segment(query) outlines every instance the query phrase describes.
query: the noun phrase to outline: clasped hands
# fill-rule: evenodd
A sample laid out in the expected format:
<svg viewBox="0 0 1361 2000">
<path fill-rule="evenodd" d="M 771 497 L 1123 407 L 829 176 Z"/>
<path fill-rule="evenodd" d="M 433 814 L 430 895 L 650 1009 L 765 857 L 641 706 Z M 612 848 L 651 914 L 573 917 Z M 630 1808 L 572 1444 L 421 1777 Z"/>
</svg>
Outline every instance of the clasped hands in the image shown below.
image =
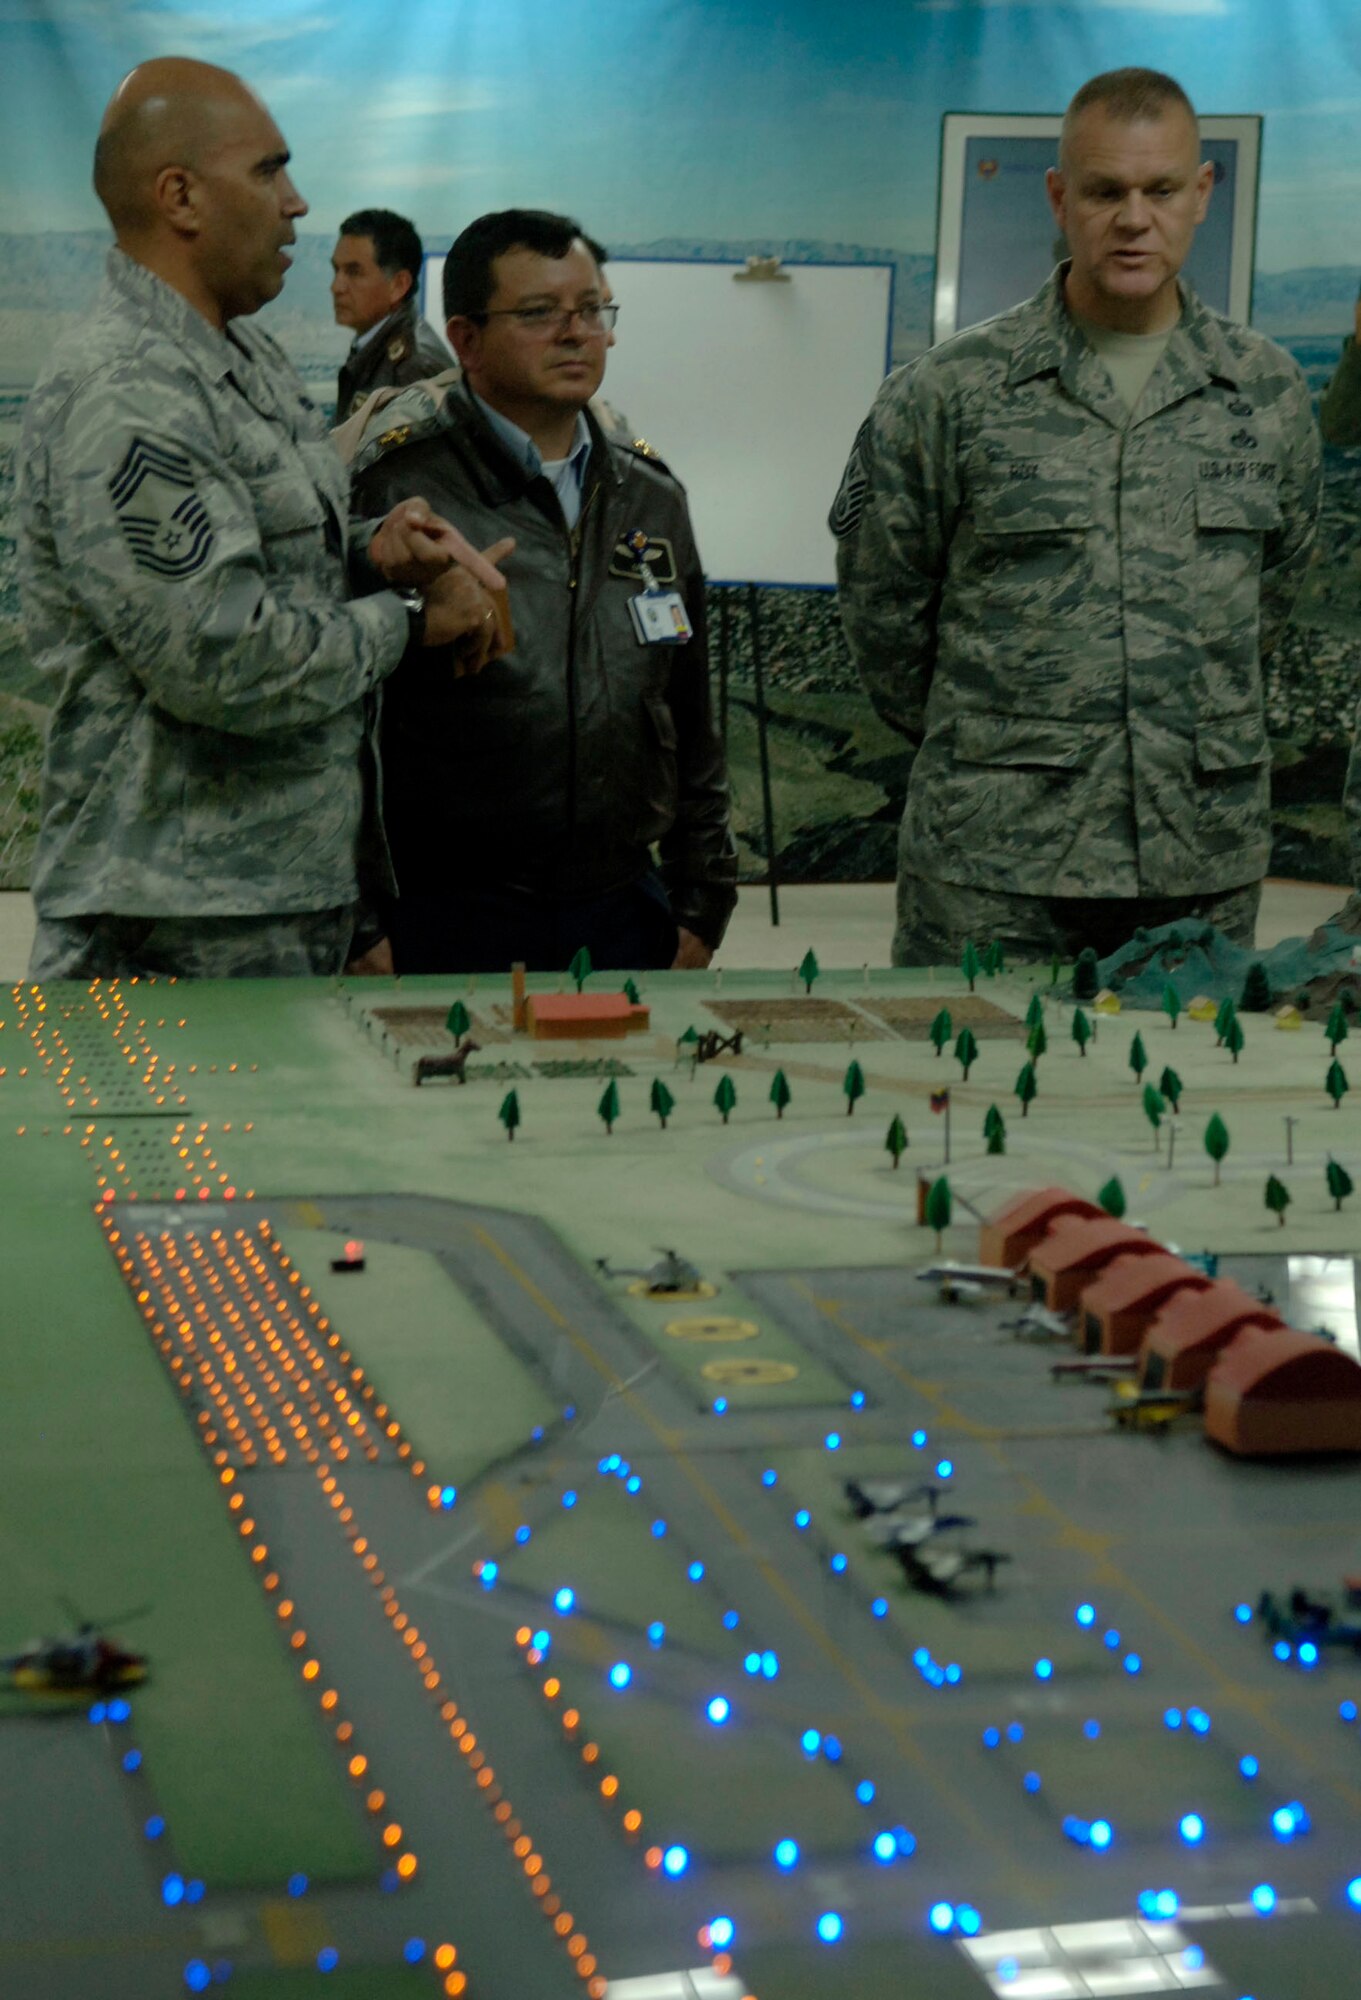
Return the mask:
<svg viewBox="0 0 1361 2000">
<path fill-rule="evenodd" d="M 455 675 L 480 672 L 486 664 L 512 650 L 513 640 L 506 581 L 497 567 L 515 547 L 513 538 L 503 538 L 480 553 L 454 525 L 436 514 L 423 498 L 413 497 L 391 509 L 368 545 L 370 558 L 389 586 L 422 591 L 425 609 L 423 646 L 454 648 Z"/>
</svg>

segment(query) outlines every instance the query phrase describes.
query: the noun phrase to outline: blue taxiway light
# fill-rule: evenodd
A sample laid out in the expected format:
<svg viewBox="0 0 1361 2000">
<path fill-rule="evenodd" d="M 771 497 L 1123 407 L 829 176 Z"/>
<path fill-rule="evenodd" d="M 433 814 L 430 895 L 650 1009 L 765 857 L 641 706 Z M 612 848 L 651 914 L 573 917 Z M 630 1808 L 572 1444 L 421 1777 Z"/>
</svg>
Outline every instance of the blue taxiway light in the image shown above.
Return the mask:
<svg viewBox="0 0 1361 2000">
<path fill-rule="evenodd" d="M 850 1399 L 851 1407 L 858 1410 L 864 1407 L 867 1399 L 864 1391 L 858 1389 L 852 1392 Z"/>
<path fill-rule="evenodd" d="M 133 1773 L 140 1769 L 142 1761 L 142 1752 L 137 1749 L 132 1749 L 123 1754 L 122 1767 L 127 1773 Z"/>
<path fill-rule="evenodd" d="M 1024 1725 L 1018 1721 L 1014 1721 L 1007 1726 L 1006 1733 L 1007 1739 L 1013 1743 L 1018 1743 L 1024 1740 L 1025 1732 Z"/>
<path fill-rule="evenodd" d="M 546 1655 L 552 1647 L 552 1636 L 545 1628 L 535 1632 L 532 1637 L 532 1647 L 542 1655 Z"/>
<path fill-rule="evenodd" d="M 817 1755 L 822 1746 L 822 1740 L 820 1732 L 812 1727 L 803 1732 L 800 1741 L 805 1755 L 812 1757 Z"/>
<path fill-rule="evenodd" d="M 690 1857 L 688 1850 L 682 1845 L 676 1844 L 667 1848 L 663 1853 L 662 1864 L 663 1870 L 670 1878 L 675 1879 L 683 1875 L 689 1867 Z"/>
<path fill-rule="evenodd" d="M 660 1621 L 654 1621 L 647 1627 L 647 1636 L 651 1645 L 655 1647 L 660 1647 L 664 1641 L 666 1634 L 665 1625 Z"/>
<path fill-rule="evenodd" d="M 569 1510 L 577 1505 L 578 1496 L 575 1490 L 569 1489 L 562 1495 L 562 1507 Z"/>
<path fill-rule="evenodd" d="M 1288 1641 L 1279 1638 L 1273 1645 L 1273 1653 L 1275 1658 L 1282 1663 L 1288 1662 L 1292 1656 L 1292 1649 Z"/>
<path fill-rule="evenodd" d="M 727 1697 L 719 1695 L 713 1698 L 707 1703 L 706 1714 L 711 1724 L 721 1726 L 729 1720 L 731 1713 L 731 1705 Z"/>
<path fill-rule="evenodd" d="M 1036 1678 L 1042 1681 L 1046 1681 L 1052 1678 L 1054 1672 L 1053 1661 L 1047 1658 L 1041 1658 L 1035 1662 L 1034 1673 Z"/>
<path fill-rule="evenodd" d="M 1251 1902 L 1260 1915 L 1268 1915 L 1274 1911 L 1277 1901 L 1277 1894 L 1273 1886 L 1267 1882 L 1255 1886 L 1251 1893 Z"/>
<path fill-rule="evenodd" d="M 936 1470 L 937 1476 L 942 1479 L 948 1479 L 953 1476 L 954 1468 L 953 1462 L 948 1459 L 942 1459 L 937 1463 Z"/>
<path fill-rule="evenodd" d="M 840 1941 L 844 1934 L 844 1919 L 837 1912 L 829 1911 L 824 1913 L 817 1919 L 816 1932 L 819 1939 L 825 1943 L 834 1943 Z"/>
<path fill-rule="evenodd" d="M 618 1661 L 610 1668 L 608 1677 L 611 1684 L 615 1689 L 620 1690 L 627 1688 L 633 1679 L 632 1667 L 626 1662 Z"/>
<path fill-rule="evenodd" d="M 574 1609 L 576 1601 L 575 1591 L 571 1588 L 564 1586 L 555 1592 L 553 1602 L 555 1610 L 562 1614 L 570 1613 Z"/>
<path fill-rule="evenodd" d="M 745 1656 L 743 1663 L 745 1671 L 752 1677 L 760 1675 L 762 1668 L 762 1657 L 758 1652 L 752 1651 Z"/>
<path fill-rule="evenodd" d="M 492 1589 L 495 1585 L 499 1572 L 499 1567 L 495 1561 L 484 1561 L 481 1567 L 479 1579 L 484 1589 Z"/>
<path fill-rule="evenodd" d="M 1253 1610 L 1251 1604 L 1244 1602 L 1240 1602 L 1234 1608 L 1234 1618 L 1241 1624 L 1247 1624 L 1251 1622 L 1253 1615 Z"/>
<path fill-rule="evenodd" d="M 289 1877 L 286 1886 L 288 1895 L 293 1898 L 299 1898 L 305 1894 L 309 1886 L 309 1879 L 305 1873 L 297 1872 Z"/>
<path fill-rule="evenodd" d="M 131 1716 L 131 1705 L 125 1698 L 117 1697 L 107 1703 L 106 1711 L 108 1721 L 115 1724 L 127 1723 Z"/>
<path fill-rule="evenodd" d="M 668 1531 L 668 1526 L 665 1520 L 660 1518 L 653 1521 L 651 1525 L 652 1536 L 657 1539 L 661 1539 L 665 1537 Z"/>
<path fill-rule="evenodd" d="M 641 1477 L 635 1474 L 631 1474 L 624 1481 L 626 1491 L 633 1495 L 641 1491 L 642 1483 Z"/>
<path fill-rule="evenodd" d="M 154 1841 L 162 1837 L 166 1828 L 166 1821 L 162 1815 L 156 1814 L 148 1818 L 144 1824 L 144 1834 L 147 1839 Z"/>
<path fill-rule="evenodd" d="M 724 1612 L 722 1622 L 725 1628 L 730 1631 L 737 1629 L 740 1624 L 740 1616 L 736 1610 L 731 1609 Z"/>
<path fill-rule="evenodd" d="M 185 1966 L 183 1976 L 185 1986 L 192 1992 L 204 1992 L 210 1984 L 212 1976 L 209 1966 L 201 1960 L 191 1960 Z"/>
<path fill-rule="evenodd" d="M 811 1522 L 811 1515 L 808 1509 L 799 1509 L 794 1516 L 794 1524 L 800 1531 L 808 1529 Z"/>
<path fill-rule="evenodd" d="M 929 1926 L 938 1934 L 945 1935 L 953 1928 L 955 1920 L 955 1911 L 953 1906 L 947 1902 L 941 1901 L 932 1906 L 928 1915 Z"/>
<path fill-rule="evenodd" d="M 1113 1830 L 1109 1822 L 1103 1819 L 1092 1821 L 1089 1832 L 1089 1843 L 1096 1850 L 1103 1851 L 1111 1846 L 1113 1838 Z"/>
<path fill-rule="evenodd" d="M 1297 1651 L 1297 1657 L 1301 1665 L 1310 1668 L 1318 1664 L 1320 1655 L 1318 1646 L 1313 1641 L 1305 1640 L 1299 1644 Z"/>
<path fill-rule="evenodd" d="M 1352 1700 L 1344 1700 L 1339 1706 L 1339 1719 L 1348 1724 L 1356 1722 L 1359 1713 L 1357 1703 Z"/>
<path fill-rule="evenodd" d="M 772 1468 L 767 1468 L 762 1475 L 762 1484 L 769 1489 L 778 1484 L 778 1473 Z"/>
<path fill-rule="evenodd" d="M 885 1831 L 877 1834 L 872 1844 L 872 1852 L 875 1860 L 883 1864 L 890 1864 L 898 1859 L 898 1847 L 896 1838 L 892 1832 Z"/>
<path fill-rule="evenodd" d="M 449 1485 L 440 1488 L 439 1499 L 439 1506 L 446 1511 L 450 1510 L 457 1504 L 458 1494 L 456 1487 Z"/>
<path fill-rule="evenodd" d="M 403 1948 L 403 1958 L 408 1964 L 417 1965 L 423 1961 L 427 1948 L 424 1940 L 416 1936 L 407 1941 Z"/>
<path fill-rule="evenodd" d="M 93 1724 L 101 1724 L 106 1720 L 107 1712 L 107 1704 L 100 1701 L 94 1703 L 89 1710 L 87 1716 L 88 1721 Z"/>
<path fill-rule="evenodd" d="M 763 1677 L 770 1680 L 778 1678 L 780 1671 L 780 1662 L 778 1654 L 768 1649 L 761 1654 L 760 1661 L 760 1670 Z"/>
<path fill-rule="evenodd" d="M 862 1780 L 856 1786 L 856 1798 L 859 1803 L 866 1806 L 873 1802 L 876 1795 L 876 1788 L 873 1782 L 868 1780 Z"/>
<path fill-rule="evenodd" d="M 843 1747 L 839 1739 L 832 1735 L 827 1735 L 823 1742 L 823 1754 L 829 1762 L 838 1763 L 843 1759 Z"/>
<path fill-rule="evenodd" d="M 710 1920 L 707 1927 L 711 1946 L 720 1950 L 725 1950 L 735 1941 L 736 1929 L 733 1920 L 725 1916 L 720 1916 Z"/>
<path fill-rule="evenodd" d="M 1098 1740 L 1102 1733 L 1102 1726 L 1099 1720 L 1093 1718 L 1085 1721 L 1083 1725 L 1083 1732 L 1085 1739 L 1093 1741 Z"/>
<path fill-rule="evenodd" d="M 982 1928 L 982 1920 L 979 1912 L 968 1904 L 958 1906 L 956 1910 L 956 1925 L 963 1936 L 977 1936 Z"/>
<path fill-rule="evenodd" d="M 1112 1628 L 1106 1631 L 1103 1636 L 1103 1644 L 1110 1650 L 1114 1651 L 1119 1649 L 1121 1642 L 1121 1635 L 1118 1629 Z"/>
<path fill-rule="evenodd" d="M 1001 1733 L 996 1727 L 990 1726 L 984 1730 L 982 1738 L 985 1748 L 995 1748 L 999 1746 L 1001 1739 Z"/>
<path fill-rule="evenodd" d="M 1354 1878 L 1347 1884 L 1346 1893 L 1349 1900 L 1354 1907 L 1361 1908 L 1361 1876 Z"/>
<path fill-rule="evenodd" d="M 163 1903 L 169 1908 L 176 1908 L 185 1900 L 185 1882 L 182 1876 L 172 1873 L 164 1877 L 161 1886 L 161 1895 Z"/>
<path fill-rule="evenodd" d="M 1084 1628 L 1089 1628 L 1095 1623 L 1096 1613 L 1094 1606 L 1089 1603 L 1083 1603 L 1077 1607 L 1074 1616 L 1078 1625 Z"/>
<path fill-rule="evenodd" d="M 870 1607 L 872 1615 L 877 1619 L 882 1619 L 887 1616 L 889 1609 L 888 1599 L 880 1597 L 873 1600 Z"/>
<path fill-rule="evenodd" d="M 800 1856 L 799 1845 L 791 1838 L 783 1838 L 774 1846 L 773 1855 L 776 1866 L 786 1872 L 792 1870 L 798 1863 Z"/>
<path fill-rule="evenodd" d="M 520 1524 L 515 1531 L 515 1540 L 517 1544 L 522 1546 L 528 1543 L 532 1536 L 532 1528 L 527 1524 Z"/>
<path fill-rule="evenodd" d="M 1183 1841 L 1190 1845 L 1197 1845 L 1204 1839 L 1205 1825 L 1202 1817 L 1194 1812 L 1183 1815 L 1179 1823 L 1179 1832 Z"/>
<path fill-rule="evenodd" d="M 848 1558 L 844 1553 L 836 1552 L 830 1559 L 830 1567 L 834 1573 L 841 1574 L 845 1572 L 848 1566 Z"/>
<path fill-rule="evenodd" d="M 1136 1653 L 1132 1652 L 1126 1655 L 1123 1664 L 1125 1672 L 1132 1676 L 1137 1676 L 1142 1670 L 1142 1658 Z"/>
<path fill-rule="evenodd" d="M 334 1946 L 325 1946 L 317 1954 L 316 1962 L 318 1970 L 324 1973 L 334 1970 L 339 1961 L 339 1952 Z"/>
<path fill-rule="evenodd" d="M 726 1413 L 729 1406 L 727 1398 L 723 1397 L 716 1398 L 712 1406 L 712 1410 L 715 1415 L 720 1416 Z"/>
<path fill-rule="evenodd" d="M 913 1432 L 911 1441 L 915 1449 L 924 1449 L 928 1441 L 926 1430 L 919 1429 Z"/>
<path fill-rule="evenodd" d="M 687 1574 L 690 1581 L 695 1582 L 702 1580 L 705 1574 L 705 1566 L 701 1561 L 695 1560 L 688 1565 Z"/>
<path fill-rule="evenodd" d="M 1187 1720 L 1193 1732 L 1200 1735 L 1207 1735 L 1211 1729 L 1211 1719 L 1207 1712 L 1199 1708 L 1192 1708 L 1187 1711 Z"/>
<path fill-rule="evenodd" d="M 1174 1707 L 1170 1707 L 1164 1711 L 1163 1719 L 1166 1727 L 1170 1730 L 1176 1731 L 1182 1727 L 1184 1718 L 1181 1709 Z"/>
<path fill-rule="evenodd" d="M 1029 1794 L 1036 1794 L 1042 1789 L 1042 1781 L 1039 1774 L 1033 1771 L 1025 1774 L 1022 1781 L 1024 1790 Z"/>
<path fill-rule="evenodd" d="M 1257 1758 L 1251 1754 L 1241 1757 L 1238 1767 L 1241 1775 L 1244 1779 L 1251 1780 L 1258 1776 L 1260 1766 Z"/>
<path fill-rule="evenodd" d="M 842 1441 L 840 1433 L 832 1431 L 825 1435 L 824 1444 L 827 1451 L 834 1452 L 840 1448 Z"/>
</svg>

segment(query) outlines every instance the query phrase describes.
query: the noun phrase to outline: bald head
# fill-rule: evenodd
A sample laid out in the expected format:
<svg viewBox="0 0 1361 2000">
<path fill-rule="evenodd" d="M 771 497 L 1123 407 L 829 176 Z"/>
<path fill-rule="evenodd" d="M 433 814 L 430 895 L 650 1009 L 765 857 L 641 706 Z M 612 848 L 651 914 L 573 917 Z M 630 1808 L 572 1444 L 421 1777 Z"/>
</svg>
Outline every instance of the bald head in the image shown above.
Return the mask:
<svg viewBox="0 0 1361 2000">
<path fill-rule="evenodd" d="M 243 113 L 259 115 L 264 109 L 245 83 L 230 71 L 189 58 L 151 59 L 132 70 L 120 83 L 106 108 L 94 154 L 94 188 L 120 238 L 149 231 L 158 220 L 157 184 L 164 171 L 178 167 L 197 171 Z"/>
<path fill-rule="evenodd" d="M 138 66 L 123 79 L 106 110 L 96 147 L 94 183 L 123 251 L 181 293 L 216 326 L 257 309 L 277 295 L 283 283 L 297 220 L 308 211 L 288 172 L 289 149 L 266 107 L 237 75 L 215 66 L 184 58 L 159 58 Z"/>
</svg>

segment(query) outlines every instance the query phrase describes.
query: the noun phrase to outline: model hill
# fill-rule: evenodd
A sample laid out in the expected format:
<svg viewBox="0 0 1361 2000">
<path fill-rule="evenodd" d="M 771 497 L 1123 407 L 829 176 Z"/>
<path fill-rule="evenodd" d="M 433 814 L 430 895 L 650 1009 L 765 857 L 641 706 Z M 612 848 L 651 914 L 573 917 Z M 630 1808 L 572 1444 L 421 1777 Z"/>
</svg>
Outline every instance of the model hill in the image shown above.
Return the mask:
<svg viewBox="0 0 1361 2000">
<path fill-rule="evenodd" d="M 1098 964 L 1098 981 L 1133 1007 L 1159 1008 L 1169 982 L 1184 1004 L 1199 995 L 1240 998 L 1250 967 L 1260 963 L 1267 977 L 1273 1005 L 1291 1004 L 1310 1017 L 1327 1012 L 1339 998 L 1350 1009 L 1361 1007 L 1361 895 L 1353 894 L 1343 907 L 1307 937 L 1287 938 L 1265 953 L 1237 946 L 1211 924 L 1182 922 L 1136 930 L 1130 942 Z"/>
</svg>

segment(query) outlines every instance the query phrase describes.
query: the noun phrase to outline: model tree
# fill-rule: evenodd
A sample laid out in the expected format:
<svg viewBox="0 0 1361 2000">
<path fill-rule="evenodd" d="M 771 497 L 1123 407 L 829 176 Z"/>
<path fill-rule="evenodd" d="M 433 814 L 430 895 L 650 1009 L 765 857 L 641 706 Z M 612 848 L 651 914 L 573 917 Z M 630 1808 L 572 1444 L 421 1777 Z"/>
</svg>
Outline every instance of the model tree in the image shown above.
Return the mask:
<svg viewBox="0 0 1361 2000">
<path fill-rule="evenodd" d="M 997 1106 L 993 1104 L 989 1108 L 984 1120 L 983 1135 L 987 1143 L 986 1151 L 992 1155 L 1004 1154 L 1006 1130 L 1004 1119 Z"/>
<path fill-rule="evenodd" d="M 1112 1218 L 1118 1220 L 1124 1217 L 1127 1209 L 1127 1204 L 1123 1186 L 1118 1176 L 1112 1176 L 1097 1193 L 1097 1204 Z"/>
<path fill-rule="evenodd" d="M 582 946 L 576 952 L 569 963 L 568 974 L 575 982 L 578 993 L 582 991 L 585 981 L 591 974 L 593 969 L 588 947 Z"/>
<path fill-rule="evenodd" d="M 842 1090 L 847 1100 L 847 1115 L 853 1115 L 855 1102 L 865 1094 L 866 1085 L 862 1068 L 858 1060 L 852 1060 L 847 1069 L 843 1079 Z"/>
<path fill-rule="evenodd" d="M 1170 1066 L 1165 1066 L 1158 1082 L 1158 1089 L 1163 1098 L 1170 1104 L 1175 1115 L 1179 1115 L 1180 1107 L 1180 1099 L 1184 1087 L 1178 1073 Z"/>
<path fill-rule="evenodd" d="M 1026 1048 L 1033 1061 L 1037 1061 L 1047 1050 L 1048 1045 L 1046 1028 L 1042 1018 L 1032 1026 L 1027 1037 Z"/>
<path fill-rule="evenodd" d="M 690 1023 L 677 1040 L 677 1048 L 678 1052 L 685 1047 L 697 1044 L 699 1040 L 698 1030 Z"/>
<path fill-rule="evenodd" d="M 1018 1075 L 1014 1089 L 1022 1105 L 1022 1116 L 1027 1118 L 1029 1105 L 1037 1096 L 1038 1086 L 1035 1068 L 1033 1061 L 1027 1060 Z"/>
<path fill-rule="evenodd" d="M 1341 1100 L 1350 1087 L 1345 1071 L 1339 1061 L 1334 1059 L 1329 1068 L 1325 1081 L 1325 1090 L 1332 1100 L 1334 1109 L 1340 1108 Z"/>
<path fill-rule="evenodd" d="M 1080 1056 L 1085 1057 L 1086 1046 L 1091 1038 L 1092 1032 L 1090 1020 L 1081 1007 L 1075 1007 L 1071 1027 L 1071 1036 L 1078 1047 Z"/>
<path fill-rule="evenodd" d="M 612 1135 L 613 1122 L 617 1119 L 620 1109 L 620 1102 L 616 1082 L 611 1078 L 597 1105 L 597 1115 L 605 1123 L 607 1135 Z"/>
<path fill-rule="evenodd" d="M 1285 1219 L 1285 1211 L 1292 1199 L 1286 1186 L 1274 1175 L 1269 1175 L 1265 1185 L 1264 1200 L 1266 1207 L 1276 1214 L 1279 1224 L 1284 1225 Z"/>
<path fill-rule="evenodd" d="M 458 1041 L 469 1033 L 471 1028 L 471 1021 L 467 1008 L 461 1000 L 456 1000 L 450 1008 L 446 1020 L 446 1030 Z"/>
<path fill-rule="evenodd" d="M 725 1071 L 721 1077 L 715 1091 L 713 1101 L 715 1105 L 721 1112 L 723 1123 L 727 1124 L 731 1110 L 735 1107 L 737 1096 L 736 1090 L 730 1074 Z"/>
<path fill-rule="evenodd" d="M 666 1130 L 668 1118 L 675 1107 L 675 1100 L 664 1081 L 659 1077 L 653 1080 L 650 1095 L 650 1108 L 654 1114 L 658 1116 L 662 1130 Z"/>
<path fill-rule="evenodd" d="M 1136 1031 L 1130 1046 L 1128 1063 L 1138 1082 L 1141 1078 L 1148 1065 L 1147 1053 L 1140 1033 Z"/>
<path fill-rule="evenodd" d="M 1075 965 L 1072 985 L 1073 997 L 1078 1002 L 1094 1000 L 1099 989 L 1098 965 L 1097 954 L 1093 948 L 1087 947 L 1080 952 Z"/>
<path fill-rule="evenodd" d="M 966 1024 L 961 1030 L 956 1042 L 954 1052 L 956 1060 L 961 1064 L 964 1082 L 968 1080 L 970 1068 L 978 1056 L 979 1050 L 976 1038 L 971 1028 Z"/>
<path fill-rule="evenodd" d="M 895 1114 L 889 1125 L 884 1144 L 891 1155 L 894 1169 L 898 1168 L 903 1151 L 907 1149 L 909 1141 L 905 1125 L 900 1115 Z"/>
<path fill-rule="evenodd" d="M 1180 998 L 1172 982 L 1168 981 L 1165 985 L 1161 1002 L 1162 1010 L 1167 1014 L 1172 1028 L 1176 1029 L 1181 1008 Z"/>
<path fill-rule="evenodd" d="M 1239 1004 L 1246 1011 L 1265 1012 L 1270 1009 L 1273 996 L 1268 975 L 1261 961 L 1254 960 L 1248 969 Z"/>
<path fill-rule="evenodd" d="M 943 1231 L 950 1226 L 952 1214 L 952 1196 L 948 1178 L 942 1176 L 932 1182 L 927 1194 L 925 1205 L 925 1219 L 927 1226 L 935 1230 L 937 1254 L 941 1251 Z"/>
<path fill-rule="evenodd" d="M 1055 948 L 1052 955 L 1050 965 L 1050 982 L 1051 988 L 1057 986 L 1061 973 L 1062 963 L 1059 951 Z"/>
<path fill-rule="evenodd" d="M 1334 1160 L 1329 1159 L 1326 1168 L 1326 1178 L 1328 1193 L 1333 1198 L 1336 1211 L 1340 1212 L 1342 1201 L 1354 1192 L 1354 1184 L 1346 1169 Z"/>
<path fill-rule="evenodd" d="M 1236 1011 L 1233 1001 L 1229 996 L 1225 996 L 1217 1010 L 1214 1023 L 1218 1047 L 1223 1045 L 1229 1024 L 1236 1018 Z"/>
<path fill-rule="evenodd" d="M 975 982 L 982 968 L 981 960 L 972 940 L 966 940 L 962 951 L 960 965 L 961 972 L 967 981 L 970 993 L 975 990 Z"/>
<path fill-rule="evenodd" d="M 777 1119 L 782 1119 L 784 1110 L 792 1100 L 792 1093 L 783 1069 L 777 1069 L 772 1079 L 768 1095 L 777 1112 Z"/>
<path fill-rule="evenodd" d="M 810 947 L 798 968 L 797 976 L 804 981 L 806 994 L 810 994 L 814 982 L 820 974 L 820 967 L 815 954 Z"/>
<path fill-rule="evenodd" d="M 983 971 L 990 977 L 995 977 L 1004 970 L 1004 952 L 1000 940 L 994 939 L 988 945 L 983 955 Z"/>
<path fill-rule="evenodd" d="M 1338 1045 L 1349 1036 L 1349 1028 L 1345 1010 L 1340 1001 L 1334 1003 L 1324 1028 L 1325 1037 L 1328 1041 L 1330 1055 L 1335 1057 Z"/>
<path fill-rule="evenodd" d="M 1032 1029 L 1044 1019 L 1043 1003 L 1039 994 L 1035 992 L 1028 1006 L 1025 1017 L 1025 1024 L 1028 1029 Z"/>
<path fill-rule="evenodd" d="M 503 1099 L 498 1112 L 498 1118 L 505 1128 L 508 1140 L 513 1142 L 515 1131 L 521 1122 L 521 1114 L 517 1092 L 513 1087 Z"/>
<path fill-rule="evenodd" d="M 634 979 L 630 976 L 624 981 L 623 992 L 631 1005 L 636 1006 L 641 1005 L 641 993 Z"/>
<path fill-rule="evenodd" d="M 1221 1165 L 1231 1145 L 1228 1129 L 1219 1114 L 1215 1113 L 1211 1116 L 1204 1133 L 1204 1148 L 1214 1164 L 1214 1186 L 1220 1186 Z"/>
<path fill-rule="evenodd" d="M 952 1033 L 952 1018 L 947 1008 L 942 1008 L 934 1017 L 927 1032 L 938 1057 L 942 1054 L 944 1047 L 949 1040 Z"/>
<path fill-rule="evenodd" d="M 1157 1149 L 1159 1129 L 1167 1105 L 1162 1095 L 1153 1084 L 1149 1083 L 1144 1086 L 1142 1099 L 1144 1114 L 1153 1129 L 1155 1146 Z"/>
</svg>

